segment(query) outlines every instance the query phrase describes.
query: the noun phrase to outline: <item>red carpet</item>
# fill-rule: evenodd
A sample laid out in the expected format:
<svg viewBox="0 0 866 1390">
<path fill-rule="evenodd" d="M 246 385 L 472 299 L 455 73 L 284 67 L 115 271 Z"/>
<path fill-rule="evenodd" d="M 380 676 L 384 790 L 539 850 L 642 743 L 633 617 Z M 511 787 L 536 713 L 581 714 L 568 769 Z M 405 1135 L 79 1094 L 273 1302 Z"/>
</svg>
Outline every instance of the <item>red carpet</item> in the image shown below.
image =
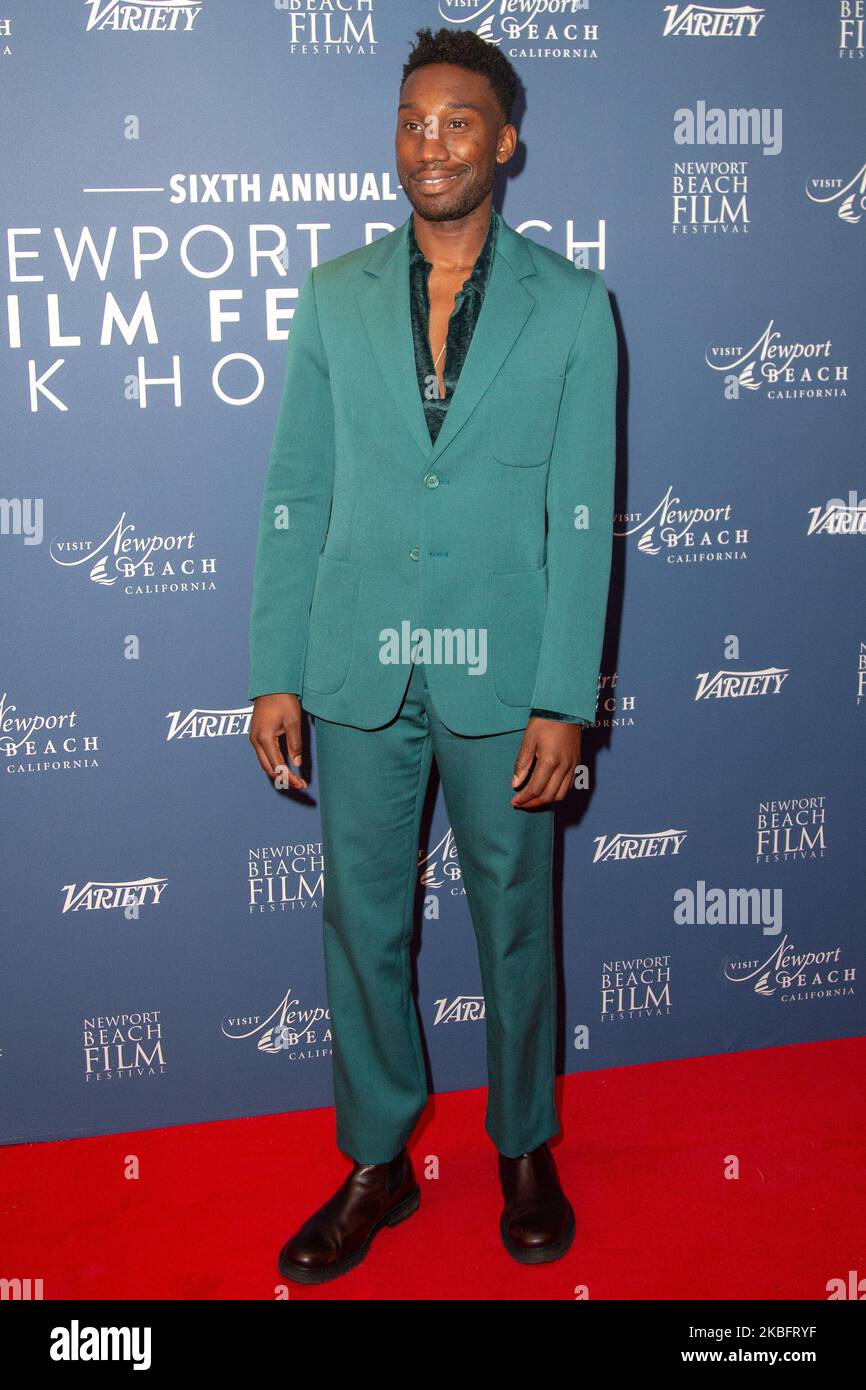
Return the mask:
<svg viewBox="0 0 866 1390">
<path fill-rule="evenodd" d="M 825 1299 L 828 1279 L 866 1276 L 866 1193 L 863 1181 L 865 1039 L 849 1039 L 616 1069 L 569 1077 L 560 1083 L 561 1138 L 553 1151 L 578 1220 L 576 1240 L 566 1258 L 549 1266 L 521 1267 L 505 1253 L 497 1233 L 500 1202 L 494 1149 L 483 1130 L 485 1090 L 434 1097 L 411 1149 L 422 1191 L 421 1210 L 409 1220 L 378 1235 L 365 1262 L 351 1274 L 318 1288 L 289 1285 L 291 1299 L 573 1299 L 583 1285 L 592 1299 Z M 0 1148 L 0 1277 L 42 1277 L 45 1298 L 272 1299 L 281 1282 L 275 1262 L 281 1243 L 340 1182 L 349 1165 L 334 1147 L 333 1111 L 320 1110 L 93 1138 Z M 140 1179 L 124 1179 L 126 1156 L 140 1157 Z M 424 1166 L 430 1154 L 439 1160 L 439 1179 L 424 1181 Z M 739 1180 L 724 1178 L 731 1154 L 739 1160 Z"/>
</svg>

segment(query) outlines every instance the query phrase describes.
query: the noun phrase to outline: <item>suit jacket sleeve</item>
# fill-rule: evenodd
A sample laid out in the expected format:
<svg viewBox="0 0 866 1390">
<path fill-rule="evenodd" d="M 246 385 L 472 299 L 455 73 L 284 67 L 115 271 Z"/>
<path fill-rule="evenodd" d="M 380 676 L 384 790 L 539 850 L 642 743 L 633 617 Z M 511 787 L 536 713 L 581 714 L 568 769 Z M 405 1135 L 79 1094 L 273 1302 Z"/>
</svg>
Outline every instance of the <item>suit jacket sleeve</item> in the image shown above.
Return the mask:
<svg viewBox="0 0 866 1390">
<path fill-rule="evenodd" d="M 590 722 L 577 716 L 573 716 L 556 711 L 552 711 L 533 707 L 530 711 L 530 717 L 536 716 L 563 722 L 579 724 L 582 726 L 588 726 Z"/>
<path fill-rule="evenodd" d="M 617 339 L 607 291 L 602 275 L 595 271 L 569 357 L 548 476 L 546 504 L 548 591 L 542 643 L 531 704 L 534 708 L 566 711 L 594 725 L 611 564 L 615 457 L 615 405 L 617 374 Z M 587 507 L 588 524 L 576 527 L 576 508 Z"/>
<path fill-rule="evenodd" d="M 286 350 L 284 382 L 260 512 L 249 630 L 249 699 L 261 694 L 283 692 L 300 694 L 308 630 L 308 621 L 318 557 L 323 547 L 330 514 L 334 467 L 334 424 L 328 365 L 319 327 L 314 268 L 307 271 L 293 315 Z"/>
</svg>

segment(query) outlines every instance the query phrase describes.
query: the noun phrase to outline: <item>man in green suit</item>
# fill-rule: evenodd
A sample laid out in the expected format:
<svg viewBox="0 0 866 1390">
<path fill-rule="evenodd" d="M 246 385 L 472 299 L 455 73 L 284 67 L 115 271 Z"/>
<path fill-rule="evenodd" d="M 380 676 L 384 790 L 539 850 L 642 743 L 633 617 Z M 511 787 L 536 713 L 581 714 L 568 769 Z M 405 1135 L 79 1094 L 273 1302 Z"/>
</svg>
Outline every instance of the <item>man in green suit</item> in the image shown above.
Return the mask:
<svg viewBox="0 0 866 1390">
<path fill-rule="evenodd" d="M 252 741 L 263 769 L 282 786 L 301 789 L 301 705 L 314 717 L 325 867 L 323 945 L 333 1033 L 337 1144 L 354 1162 L 343 1184 L 282 1247 L 279 1267 L 287 1278 L 310 1283 L 333 1278 L 360 1263 L 377 1231 L 414 1213 L 420 1194 L 405 1147 L 429 1096 L 409 964 L 421 810 L 434 754 L 460 858 L 483 977 L 489 1086 L 486 1128 L 496 1147 L 504 1202 L 500 1227 L 506 1250 L 525 1264 L 560 1258 L 571 1245 L 575 1222 L 546 1141 L 559 1131 L 555 1102 L 555 969 L 552 933 L 552 805 L 566 796 L 581 758 L 580 725 L 594 723 L 611 554 L 617 357 L 612 316 L 603 277 L 516 233 L 491 206 L 495 170 L 513 155 L 518 133 L 509 121 L 519 82 L 506 56 L 471 32 L 426 29 L 404 67 L 397 117 L 396 163 L 413 212 L 394 232 L 307 271 L 292 320 L 283 392 L 261 510 L 250 628 Z"/>
</svg>

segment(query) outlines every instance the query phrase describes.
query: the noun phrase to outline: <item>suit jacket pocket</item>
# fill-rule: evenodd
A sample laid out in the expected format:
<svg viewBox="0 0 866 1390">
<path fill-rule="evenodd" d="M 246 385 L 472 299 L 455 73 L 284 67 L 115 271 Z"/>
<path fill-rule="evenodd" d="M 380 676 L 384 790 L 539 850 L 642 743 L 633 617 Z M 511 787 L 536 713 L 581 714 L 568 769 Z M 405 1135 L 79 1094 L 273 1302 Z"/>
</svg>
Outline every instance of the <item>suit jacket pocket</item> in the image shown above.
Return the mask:
<svg viewBox="0 0 866 1390">
<path fill-rule="evenodd" d="M 319 555 L 310 609 L 307 648 L 304 672 L 304 686 L 323 693 L 333 693 L 343 684 L 348 673 L 354 642 L 361 568 L 353 563 L 332 559 L 323 553 Z"/>
<path fill-rule="evenodd" d="M 565 377 L 513 370 L 498 374 L 490 390 L 490 439 L 492 451 L 497 460 L 510 466 L 537 466 L 549 459 L 552 448 L 559 405 Z"/>
<path fill-rule="evenodd" d="M 494 573 L 491 577 L 490 600 L 490 639 L 493 688 L 498 699 L 507 706 L 531 706 L 542 641 L 547 597 L 547 567 L 543 566 L 536 570 L 511 573 Z"/>
</svg>

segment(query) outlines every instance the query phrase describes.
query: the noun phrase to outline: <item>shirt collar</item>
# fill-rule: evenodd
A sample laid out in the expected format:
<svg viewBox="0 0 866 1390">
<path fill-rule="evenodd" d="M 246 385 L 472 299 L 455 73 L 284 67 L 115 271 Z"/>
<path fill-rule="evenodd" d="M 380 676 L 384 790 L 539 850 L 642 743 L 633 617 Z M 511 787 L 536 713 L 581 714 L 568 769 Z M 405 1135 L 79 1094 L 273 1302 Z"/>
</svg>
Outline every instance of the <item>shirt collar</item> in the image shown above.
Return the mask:
<svg viewBox="0 0 866 1390">
<path fill-rule="evenodd" d="M 493 258 L 500 217 L 492 205 L 486 238 L 473 267 L 471 274 L 466 284 L 466 288 L 473 289 L 483 298 Z M 421 265 L 430 266 L 419 246 L 414 231 L 414 216 L 410 213 L 409 220 L 408 239 L 410 262 L 413 266 Z"/>
</svg>

